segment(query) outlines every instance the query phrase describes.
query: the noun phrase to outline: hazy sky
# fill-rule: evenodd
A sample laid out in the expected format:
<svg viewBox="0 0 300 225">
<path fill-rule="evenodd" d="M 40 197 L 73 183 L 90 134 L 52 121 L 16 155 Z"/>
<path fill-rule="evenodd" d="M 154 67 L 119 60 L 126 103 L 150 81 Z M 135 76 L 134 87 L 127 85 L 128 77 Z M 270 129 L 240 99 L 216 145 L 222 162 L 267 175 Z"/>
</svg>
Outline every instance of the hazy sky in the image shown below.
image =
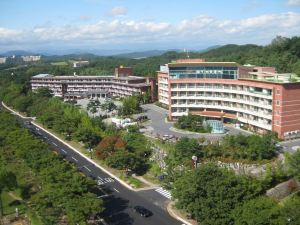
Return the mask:
<svg viewBox="0 0 300 225">
<path fill-rule="evenodd" d="M 0 52 L 8 50 L 19 49 L 29 50 L 42 49 L 127 49 L 135 50 L 183 48 L 192 49 L 199 49 L 214 45 L 233 43 L 242 44 L 248 43 L 263 44 L 269 43 L 276 35 L 291 36 L 300 35 L 300 0 L 0 0 Z"/>
</svg>

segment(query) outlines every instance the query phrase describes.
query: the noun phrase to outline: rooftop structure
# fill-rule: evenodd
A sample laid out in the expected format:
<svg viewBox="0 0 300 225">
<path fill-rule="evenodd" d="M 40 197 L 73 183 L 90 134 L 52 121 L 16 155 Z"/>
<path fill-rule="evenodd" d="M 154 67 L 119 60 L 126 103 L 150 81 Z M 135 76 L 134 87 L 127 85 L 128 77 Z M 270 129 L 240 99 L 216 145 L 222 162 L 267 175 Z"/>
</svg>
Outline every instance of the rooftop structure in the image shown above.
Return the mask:
<svg viewBox="0 0 300 225">
<path fill-rule="evenodd" d="M 272 131 L 277 132 L 280 138 L 287 138 L 292 134 L 300 134 L 300 80 L 296 75 L 290 74 L 277 74 L 274 67 L 259 67 L 251 65 L 240 65 L 234 62 L 208 62 L 204 60 L 191 60 L 178 60 L 162 66 L 160 71 L 158 71 L 158 96 L 159 102 L 169 107 L 168 119 L 175 120 L 181 116 L 189 113 L 203 116 L 209 119 L 219 119 L 225 121 L 239 121 L 238 123 L 245 126 L 254 131 L 262 133 L 268 131 Z"/>
<path fill-rule="evenodd" d="M 84 66 L 89 65 L 89 61 L 74 61 L 73 63 L 73 67 L 76 68 Z"/>
</svg>

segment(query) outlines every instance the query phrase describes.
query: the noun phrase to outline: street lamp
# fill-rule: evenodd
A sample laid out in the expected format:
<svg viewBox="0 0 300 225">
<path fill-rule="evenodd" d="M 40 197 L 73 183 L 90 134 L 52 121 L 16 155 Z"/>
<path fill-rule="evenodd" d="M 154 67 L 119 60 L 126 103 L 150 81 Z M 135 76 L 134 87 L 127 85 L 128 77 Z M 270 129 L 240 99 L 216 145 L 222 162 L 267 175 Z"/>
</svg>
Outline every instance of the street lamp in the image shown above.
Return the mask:
<svg viewBox="0 0 300 225">
<path fill-rule="evenodd" d="M 197 163 L 198 157 L 194 155 L 192 156 L 193 166 L 196 170 L 197 166 Z"/>
<path fill-rule="evenodd" d="M 88 148 L 88 152 L 90 153 L 90 157 L 92 160 L 92 155 L 93 149 L 92 148 Z"/>
</svg>

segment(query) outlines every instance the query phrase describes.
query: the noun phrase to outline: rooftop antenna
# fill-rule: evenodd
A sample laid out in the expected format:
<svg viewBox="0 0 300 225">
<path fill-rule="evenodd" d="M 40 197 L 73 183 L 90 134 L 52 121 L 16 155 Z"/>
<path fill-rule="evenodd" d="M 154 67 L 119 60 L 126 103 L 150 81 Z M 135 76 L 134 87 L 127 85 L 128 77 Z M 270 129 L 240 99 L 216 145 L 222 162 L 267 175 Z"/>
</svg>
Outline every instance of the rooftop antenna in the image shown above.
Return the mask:
<svg viewBox="0 0 300 225">
<path fill-rule="evenodd" d="M 184 49 L 185 54 L 186 52 L 186 57 L 189 59 L 190 58 L 189 53 L 190 52 L 186 49 Z"/>
</svg>

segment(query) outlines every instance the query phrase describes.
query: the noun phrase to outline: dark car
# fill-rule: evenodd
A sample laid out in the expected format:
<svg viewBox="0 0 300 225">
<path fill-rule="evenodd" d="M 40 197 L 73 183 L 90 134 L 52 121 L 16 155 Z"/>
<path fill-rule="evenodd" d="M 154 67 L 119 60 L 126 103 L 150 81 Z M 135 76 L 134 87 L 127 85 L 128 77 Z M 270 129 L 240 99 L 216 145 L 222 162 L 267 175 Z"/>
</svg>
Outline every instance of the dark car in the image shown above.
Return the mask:
<svg viewBox="0 0 300 225">
<path fill-rule="evenodd" d="M 153 215 L 153 213 L 149 210 L 141 206 L 136 206 L 132 209 L 141 216 L 144 217 L 149 217 Z"/>
</svg>

